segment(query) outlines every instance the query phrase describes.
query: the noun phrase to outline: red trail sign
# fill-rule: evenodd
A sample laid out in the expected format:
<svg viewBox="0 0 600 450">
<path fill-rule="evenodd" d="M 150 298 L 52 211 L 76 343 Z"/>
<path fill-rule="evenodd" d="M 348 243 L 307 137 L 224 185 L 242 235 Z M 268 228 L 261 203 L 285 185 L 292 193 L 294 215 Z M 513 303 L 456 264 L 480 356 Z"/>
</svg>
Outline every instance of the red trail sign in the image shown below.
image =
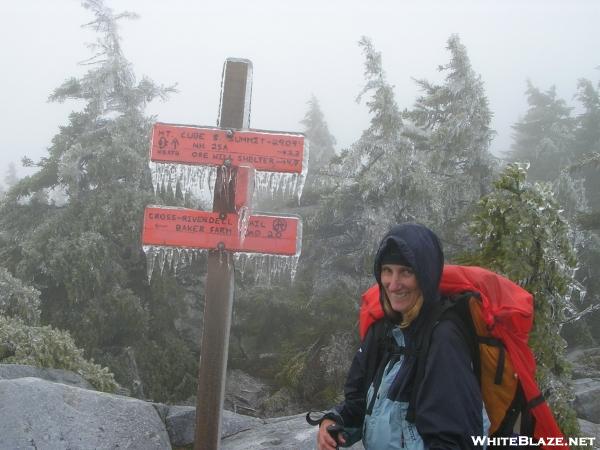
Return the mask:
<svg viewBox="0 0 600 450">
<path fill-rule="evenodd" d="M 293 256 L 297 254 L 300 248 L 299 243 L 301 239 L 301 223 L 298 217 L 265 215 L 252 215 L 248 220 L 244 238 L 240 236 L 240 225 L 237 214 L 228 214 L 222 215 L 216 212 L 212 212 L 180 208 L 152 207 L 147 207 L 145 211 L 142 240 L 144 245 L 153 245 L 208 249 L 212 250 L 218 248 L 221 243 L 221 249 L 236 252 L 249 252 Z"/>
<path fill-rule="evenodd" d="M 211 127 L 201 127 L 156 123 L 153 128 L 150 155 L 151 160 L 155 162 L 221 166 L 225 160 L 230 160 L 232 166 L 236 167 L 242 165 L 252 166 L 259 171 L 301 173 L 303 164 L 304 152 L 304 136 L 300 134 L 254 130 L 227 130 Z"/>
</svg>

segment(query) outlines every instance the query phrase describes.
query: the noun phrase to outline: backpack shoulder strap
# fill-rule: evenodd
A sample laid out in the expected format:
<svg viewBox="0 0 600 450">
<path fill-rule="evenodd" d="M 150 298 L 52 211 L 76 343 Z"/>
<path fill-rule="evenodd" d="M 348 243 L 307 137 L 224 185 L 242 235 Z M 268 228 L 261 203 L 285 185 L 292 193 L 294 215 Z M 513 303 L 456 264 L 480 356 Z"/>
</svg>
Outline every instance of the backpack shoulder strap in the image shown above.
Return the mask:
<svg viewBox="0 0 600 450">
<path fill-rule="evenodd" d="M 378 363 L 382 358 L 386 348 L 385 342 L 388 330 L 388 326 L 385 319 L 382 319 L 372 324 L 374 345 L 376 346 L 376 351 L 369 352 L 367 361 L 365 381 L 365 389 L 367 389 L 374 378 L 378 369 L 379 364 Z"/>
<path fill-rule="evenodd" d="M 385 368 L 389 363 L 393 364 L 399 360 L 402 355 L 412 353 L 404 347 L 399 346 L 396 341 L 391 332 L 393 325 L 384 319 L 375 323 L 376 328 L 373 329 L 375 344 L 377 346 L 376 351 L 369 352 L 367 364 L 367 372 L 366 372 L 364 388 L 366 393 L 372 383 L 374 389 L 371 400 L 366 409 L 366 414 L 370 415 L 373 409 L 379 388 L 382 381 Z"/>
<path fill-rule="evenodd" d="M 435 326 L 442 320 L 450 320 L 457 324 L 457 328 L 460 330 L 469 350 L 473 364 L 473 368 L 479 383 L 481 377 L 478 344 L 475 330 L 471 321 L 467 320 L 470 315 L 468 302 L 471 297 L 478 294 L 470 292 L 466 292 L 449 298 L 444 298 L 432 308 L 426 322 L 425 327 L 417 339 L 417 354 L 416 369 L 413 387 L 410 396 L 406 418 L 409 422 L 414 423 L 416 418 L 416 399 L 419 388 L 424 376 L 431 339 Z"/>
<path fill-rule="evenodd" d="M 451 320 L 456 324 L 466 344 L 470 354 L 472 363 L 472 367 L 479 385 L 481 386 L 481 360 L 479 346 L 482 338 L 478 335 L 472 319 L 470 308 L 470 303 L 473 297 L 480 298 L 479 292 L 465 292 L 452 297 L 448 301 L 452 304 L 446 310 L 441 320 Z"/>
</svg>

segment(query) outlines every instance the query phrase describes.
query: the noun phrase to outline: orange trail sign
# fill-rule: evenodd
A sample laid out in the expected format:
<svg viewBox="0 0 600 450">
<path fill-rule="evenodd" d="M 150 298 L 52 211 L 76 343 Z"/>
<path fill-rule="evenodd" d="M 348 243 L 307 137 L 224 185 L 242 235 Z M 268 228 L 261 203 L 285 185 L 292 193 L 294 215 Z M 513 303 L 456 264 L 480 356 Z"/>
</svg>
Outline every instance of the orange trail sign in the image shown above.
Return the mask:
<svg viewBox="0 0 600 450">
<path fill-rule="evenodd" d="M 303 134 L 252 130 L 229 130 L 211 127 L 199 127 L 160 123 L 156 123 L 153 128 L 150 155 L 150 159 L 154 162 L 221 166 L 228 159 L 234 167 L 242 165 L 252 166 L 258 171 L 297 173 L 301 173 L 305 155 L 304 138 Z"/>
<path fill-rule="evenodd" d="M 240 226 L 238 215 L 179 208 L 155 207 L 147 207 L 145 211 L 142 239 L 144 245 L 154 245 L 206 249 L 220 249 L 235 252 L 245 252 L 292 256 L 299 254 L 301 238 L 301 223 L 299 218 L 291 216 L 251 215 L 243 232 L 245 236 L 241 239 Z"/>
</svg>

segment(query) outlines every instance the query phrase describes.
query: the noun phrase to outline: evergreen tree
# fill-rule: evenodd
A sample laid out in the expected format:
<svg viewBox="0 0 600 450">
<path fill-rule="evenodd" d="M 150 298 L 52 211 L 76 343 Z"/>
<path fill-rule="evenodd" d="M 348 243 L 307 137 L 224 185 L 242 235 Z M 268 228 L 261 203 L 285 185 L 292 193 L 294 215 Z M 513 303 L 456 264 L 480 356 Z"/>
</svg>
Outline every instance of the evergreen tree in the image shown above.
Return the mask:
<svg viewBox="0 0 600 450">
<path fill-rule="evenodd" d="M 425 80 L 416 80 L 424 94 L 418 98 L 412 111 L 405 113 L 418 129 L 406 131 L 414 138 L 418 149 L 426 153 L 434 178 L 439 180 L 437 184 L 441 208 L 437 218 L 447 250 L 451 255 L 457 247 L 463 250 L 468 234 L 464 224 L 468 221 L 469 212 L 478 200 L 489 191 L 494 167 L 494 159 L 488 149 L 495 132 L 490 127 L 492 115 L 481 78 L 472 68 L 466 49 L 456 34 L 448 38 L 447 47 L 451 55 L 450 61 L 438 69 L 446 75 L 444 84 L 434 84 Z"/>
<path fill-rule="evenodd" d="M 32 284 L 41 291 L 42 322 L 70 331 L 88 353 L 120 373 L 118 357 L 125 347 L 133 348 L 140 359 L 137 366 L 143 368 L 142 378 L 149 384 L 145 393 L 159 400 L 167 399 L 186 371 L 194 371 L 195 358 L 177 333 L 173 318 L 182 310 L 181 296 L 168 282 L 154 281 L 152 289 L 148 286 L 144 257 L 139 243 L 144 205 L 153 201 L 147 155 L 150 119 L 143 114 L 146 104 L 156 97 L 163 98 L 173 89 L 159 86 L 145 78 L 137 83 L 130 64 L 122 53 L 118 31 L 118 20 L 133 17 L 130 13 L 115 14 L 99 0 L 84 0 L 81 4 L 95 16 L 90 25 L 98 34 L 98 39 L 91 47 L 95 56 L 85 63 L 91 68 L 80 78 L 70 78 L 54 91 L 49 100 L 62 102 L 71 99 L 82 100 L 85 104 L 81 111 L 71 113 L 69 121 L 52 140 L 48 156 L 37 162 L 38 172 L 21 180 L 9 191 L 1 209 L 2 246 L 0 252 L 3 262 L 22 279 Z M 64 204 L 49 203 L 45 194 L 54 190 L 64 192 Z M 170 375 L 170 385 L 154 377 L 153 370 L 161 370 L 163 378 Z M 177 364 L 166 363 L 166 358 L 188 358 L 188 362 Z M 194 393 L 191 388 L 184 396 Z"/>
<path fill-rule="evenodd" d="M 556 98 L 556 90 L 553 86 L 547 92 L 542 92 L 528 81 L 526 93 L 529 109 L 523 118 L 512 127 L 515 131 L 514 140 L 510 154 L 510 159 L 514 161 L 531 163 L 528 175 L 533 180 L 550 181 L 556 179 L 560 171 L 573 162 L 574 148 L 575 121 L 571 116 L 571 110 L 562 99 Z"/>
<path fill-rule="evenodd" d="M 348 332 L 356 323 L 358 293 L 372 282 L 372 257 L 377 241 L 392 224 L 409 220 L 426 221 L 437 208 L 428 196 L 429 188 L 422 164 L 408 139 L 402 135 L 404 127 L 391 85 L 387 82 L 379 53 L 368 38 L 362 38 L 359 44 L 365 57 L 365 86 L 358 100 L 369 94 L 366 104 L 371 114 L 370 125 L 357 142 L 339 156 L 334 157 L 326 172 L 328 180 L 318 194 L 321 200 L 315 214 L 304 214 L 304 245 L 297 277 L 293 289 L 273 290 L 274 297 L 268 301 L 264 291 L 255 290 L 254 300 L 235 309 L 246 317 L 257 317 L 247 322 L 240 321 L 239 330 L 253 326 L 265 333 L 273 328 L 273 314 L 280 318 L 283 310 L 293 312 L 289 320 L 299 324 L 288 329 L 275 326 L 278 337 L 275 341 L 283 344 L 286 358 L 279 361 L 276 382 L 294 391 L 308 408 L 323 407 L 334 402 L 341 389 L 357 335 Z M 325 139 L 318 140 L 327 144 L 331 141 L 325 132 Z M 311 122 L 318 126 L 320 119 Z"/>
<path fill-rule="evenodd" d="M 388 83 L 382 63 L 381 53 L 375 50 L 370 39 L 363 37 L 359 43 L 365 57 L 364 72 L 366 83 L 356 101 L 361 100 L 365 95 L 370 94 L 366 104 L 371 114 L 370 126 L 363 132 L 359 140 L 337 158 L 334 168 L 337 172 L 337 190 L 332 199 L 332 203 L 323 209 L 325 223 L 334 224 L 351 240 L 351 247 L 358 250 L 358 254 L 351 252 L 350 256 L 361 260 L 373 251 L 376 241 L 392 224 L 409 221 L 430 223 L 440 205 L 432 192 L 432 187 L 422 159 L 416 151 L 412 142 L 404 135 L 405 127 L 394 95 L 393 86 Z"/>
<path fill-rule="evenodd" d="M 591 83 L 582 80 L 579 84 L 578 97 L 584 107 L 584 113 L 575 119 L 571 117 L 571 110 L 562 99 L 557 99 L 555 88 L 543 93 L 529 82 L 527 91 L 529 108 L 524 118 L 514 126 L 516 133 L 511 155 L 514 160 L 529 161 L 531 165 L 528 176 L 533 180 L 551 181 L 556 199 L 561 206 L 564 218 L 573 225 L 570 238 L 577 251 L 577 258 L 581 263 L 576 275 L 584 287 L 581 291 L 592 294 L 578 298 L 578 309 L 592 310 L 597 302 L 599 288 L 596 264 L 599 260 L 599 241 L 597 236 L 584 229 L 585 219 L 590 217 L 588 196 L 596 197 L 595 192 L 588 189 L 596 183 L 592 168 L 586 165 L 585 159 L 593 155 L 594 146 L 599 136 L 594 124 L 598 122 L 598 96 Z M 564 328 L 564 334 L 572 344 L 579 344 L 589 343 L 591 326 L 587 329 L 588 320 L 574 322 Z"/>
<path fill-rule="evenodd" d="M 308 102 L 309 107 L 301 123 L 304 127 L 304 134 L 308 141 L 310 148 L 310 152 L 308 172 L 303 195 L 303 204 L 313 204 L 318 201 L 320 193 L 319 191 L 327 186 L 328 182 L 327 169 L 331 160 L 335 157 L 335 146 L 336 142 L 329 130 L 317 98 L 313 95 Z"/>
<path fill-rule="evenodd" d="M 600 212 L 600 176 L 598 176 L 600 166 L 600 82 L 596 89 L 589 80 L 581 79 L 578 84 L 578 89 L 577 98 L 583 107 L 583 111 L 577 118 L 577 129 L 575 133 L 575 153 L 577 174 L 583 177 L 585 181 L 586 195 L 588 203 L 592 211 Z M 596 229 L 600 229 L 600 221 L 598 221 L 598 225 Z"/>
<path fill-rule="evenodd" d="M 572 176 L 581 177 L 585 193 L 588 208 L 579 208 L 577 217 L 572 217 L 580 229 L 579 249 L 578 256 L 579 262 L 578 279 L 584 284 L 586 291 L 585 297 L 581 299 L 581 304 L 587 310 L 600 308 L 600 134 L 600 83 L 596 89 L 589 80 L 581 79 L 578 84 L 577 98 L 583 107 L 582 113 L 577 116 L 577 128 L 575 134 L 575 156 L 576 160 L 570 168 L 569 172 Z M 600 311 L 596 311 L 587 316 L 585 321 L 592 335 L 596 340 L 600 340 L 600 330 L 598 326 L 600 322 Z M 572 336 L 579 341 L 580 333 Z"/>
<path fill-rule="evenodd" d="M 522 165 L 514 164 L 506 168 L 494 185 L 495 189 L 481 200 L 471 228 L 479 243 L 479 250 L 461 261 L 489 268 L 517 282 L 533 295 L 535 308 L 534 325 L 529 342 L 534 352 L 538 364 L 537 379 L 541 389 L 545 394 L 563 432 L 570 436 L 578 436 L 578 426 L 575 415 L 569 404 L 572 394 L 569 387 L 570 375 L 564 352 L 566 344 L 557 332 L 567 319 L 577 309 L 572 301 L 572 295 L 577 289 L 577 283 L 574 277 L 576 263 L 575 250 L 571 243 L 569 226 L 559 213 L 559 208 L 548 185 L 528 184 L 525 180 L 528 173 Z"/>
<path fill-rule="evenodd" d="M 13 186 L 18 182 L 18 178 L 17 173 L 16 166 L 14 162 L 10 162 L 7 169 L 4 180 L 7 189 L 9 189 Z"/>
<path fill-rule="evenodd" d="M 232 324 L 229 367 L 237 368 L 266 380 L 280 390 L 264 402 L 260 414 L 270 416 L 290 412 L 287 406 L 281 409 L 282 405 L 299 405 L 298 410 L 327 406 L 334 402 L 337 391 L 331 389 L 331 383 L 319 363 L 320 348 L 327 346 L 330 335 L 345 331 L 352 326 L 354 309 L 351 302 L 338 302 L 339 297 L 314 299 L 314 292 L 318 270 L 323 251 L 315 224 L 322 199 L 332 193 L 330 161 L 335 155 L 335 138 L 331 135 L 317 99 L 313 96 L 308 103 L 308 111 L 301 122 L 310 147 L 309 169 L 300 205 L 290 203 L 284 204 L 272 200 L 262 208 L 272 211 L 279 207 L 285 206 L 284 213 L 294 212 L 301 215 L 303 224 L 303 247 L 296 276 L 293 283 L 285 279 L 275 279 L 268 285 L 255 281 L 248 271 L 236 278 L 236 297 Z M 307 352 L 307 345 L 313 350 Z"/>
</svg>

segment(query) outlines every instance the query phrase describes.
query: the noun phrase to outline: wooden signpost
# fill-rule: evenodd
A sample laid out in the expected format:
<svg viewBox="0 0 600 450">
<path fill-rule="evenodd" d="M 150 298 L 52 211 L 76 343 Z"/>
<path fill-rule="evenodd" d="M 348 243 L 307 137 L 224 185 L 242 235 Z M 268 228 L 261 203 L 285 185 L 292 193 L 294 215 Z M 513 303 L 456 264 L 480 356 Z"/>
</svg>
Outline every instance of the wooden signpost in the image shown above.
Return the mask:
<svg viewBox="0 0 600 450">
<path fill-rule="evenodd" d="M 245 220 L 240 220 L 240 214 L 248 211 L 251 206 L 254 170 L 301 174 L 305 157 L 304 137 L 300 134 L 253 130 L 249 130 L 252 66 L 250 61 L 228 58 L 224 66 L 219 120 L 218 127 L 201 127 L 158 123 L 154 125 L 150 153 L 151 160 L 160 163 L 218 166 L 212 212 L 170 207 L 150 206 L 145 209 L 142 240 L 143 245 L 203 249 L 209 249 L 205 297 L 204 322 L 199 370 L 196 418 L 195 450 L 217 450 L 219 446 L 234 285 L 234 268 L 232 252 L 249 252 L 287 256 L 298 255 L 300 247 L 301 225 L 299 218 L 268 215 L 251 215 Z"/>
</svg>

